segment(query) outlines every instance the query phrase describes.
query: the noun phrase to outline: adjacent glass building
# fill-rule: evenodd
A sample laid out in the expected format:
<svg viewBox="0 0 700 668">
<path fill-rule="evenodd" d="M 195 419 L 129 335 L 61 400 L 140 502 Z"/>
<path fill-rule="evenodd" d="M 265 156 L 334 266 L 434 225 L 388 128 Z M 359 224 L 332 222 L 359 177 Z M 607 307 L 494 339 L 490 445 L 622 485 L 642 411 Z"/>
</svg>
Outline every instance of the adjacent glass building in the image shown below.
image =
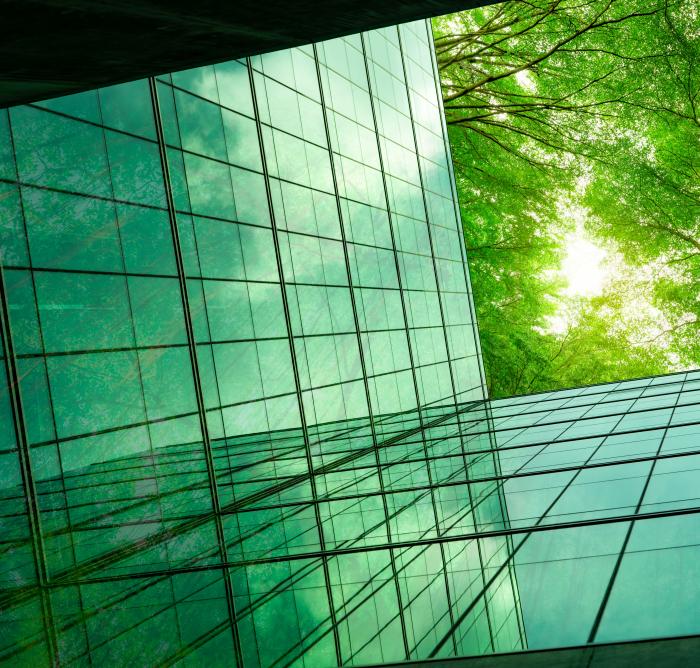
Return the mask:
<svg viewBox="0 0 700 668">
<path fill-rule="evenodd" d="M 319 44 L 142 80 L 0 112 L 0 220 L 2 347 L 0 410 L 0 662 L 9 665 L 151 665 L 260 667 L 361 665 L 700 632 L 698 484 L 700 374 L 693 373 L 488 402 L 428 22 L 416 22 Z"/>
</svg>

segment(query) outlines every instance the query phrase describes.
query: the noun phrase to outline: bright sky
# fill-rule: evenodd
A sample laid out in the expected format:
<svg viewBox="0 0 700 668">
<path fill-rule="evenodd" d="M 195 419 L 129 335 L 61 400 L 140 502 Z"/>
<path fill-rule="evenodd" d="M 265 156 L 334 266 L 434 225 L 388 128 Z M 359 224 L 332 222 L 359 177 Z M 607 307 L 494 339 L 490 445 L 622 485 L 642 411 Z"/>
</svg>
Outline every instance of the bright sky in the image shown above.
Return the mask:
<svg viewBox="0 0 700 668">
<path fill-rule="evenodd" d="M 591 297 L 601 295 L 606 277 L 606 272 L 601 263 L 606 255 L 606 251 L 596 246 L 579 232 L 567 235 L 566 240 L 566 255 L 562 263 L 561 272 L 569 284 L 564 293 L 570 296 L 578 296 Z"/>
<path fill-rule="evenodd" d="M 589 298 L 601 295 L 611 268 L 610 263 L 604 263 L 607 252 L 590 241 L 584 233 L 583 226 L 579 224 L 576 232 L 567 234 L 565 238 L 565 254 L 559 272 L 567 282 L 567 286 L 563 291 L 563 296 L 571 298 L 583 297 Z M 576 318 L 577 310 L 575 303 L 565 299 L 561 301 L 557 313 L 547 318 L 548 325 L 545 331 L 555 334 L 564 334 Z"/>
<path fill-rule="evenodd" d="M 547 325 L 539 331 L 562 336 L 575 324 L 580 314 L 577 298 L 591 298 L 602 294 L 608 282 L 616 280 L 626 272 L 626 265 L 620 256 L 613 251 L 608 251 L 595 245 L 585 234 L 581 225 L 576 231 L 565 236 L 565 255 L 558 272 L 568 282 L 560 296 L 556 313 L 546 318 Z M 652 277 L 669 268 L 661 261 L 662 269 L 653 264 L 635 268 L 640 281 L 634 294 L 626 300 L 617 316 L 617 323 L 613 323 L 612 327 L 631 334 L 630 343 L 644 344 L 651 340 L 664 349 L 668 346 L 668 341 L 658 337 L 672 326 L 664 314 L 650 302 L 644 287 Z M 679 365 L 678 356 L 670 355 L 668 364 Z"/>
<path fill-rule="evenodd" d="M 517 82 L 522 88 L 531 93 L 535 92 L 537 88 L 535 81 L 531 74 L 529 70 L 521 70 L 515 74 L 515 78 Z"/>
</svg>

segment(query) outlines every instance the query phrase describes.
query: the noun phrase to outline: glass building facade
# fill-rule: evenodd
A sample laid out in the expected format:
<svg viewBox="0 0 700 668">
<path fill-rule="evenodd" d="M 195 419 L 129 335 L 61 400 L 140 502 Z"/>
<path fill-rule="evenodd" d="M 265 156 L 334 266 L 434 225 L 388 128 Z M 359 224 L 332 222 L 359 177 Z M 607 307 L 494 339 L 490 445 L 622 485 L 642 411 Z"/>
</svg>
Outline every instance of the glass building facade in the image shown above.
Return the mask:
<svg viewBox="0 0 700 668">
<path fill-rule="evenodd" d="M 497 401 L 487 400 L 462 235 L 428 22 L 417 22 L 313 45 L 142 80 L 0 112 L 0 217 L 2 352 L 0 408 L 0 662 L 9 665 L 201 665 L 257 667 L 360 665 L 700 632 L 697 511 L 700 375 L 691 373 Z"/>
</svg>

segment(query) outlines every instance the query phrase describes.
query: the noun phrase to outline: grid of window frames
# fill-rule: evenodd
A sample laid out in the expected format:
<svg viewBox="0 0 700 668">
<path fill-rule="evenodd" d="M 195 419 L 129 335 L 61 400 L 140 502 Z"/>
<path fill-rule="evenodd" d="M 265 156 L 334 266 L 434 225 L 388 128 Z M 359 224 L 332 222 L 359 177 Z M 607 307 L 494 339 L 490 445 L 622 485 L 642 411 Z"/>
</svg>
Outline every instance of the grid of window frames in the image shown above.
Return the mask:
<svg viewBox="0 0 700 668">
<path fill-rule="evenodd" d="M 657 638 L 700 635 L 698 604 L 700 597 L 700 370 L 486 402 L 471 407 L 447 421 L 464 437 L 464 425 L 473 417 L 469 438 L 485 438 L 471 450 L 466 468 L 473 472 L 468 487 L 498 487 L 500 494 L 485 495 L 485 504 L 505 501 L 506 510 L 499 525 L 496 513 L 480 514 L 481 501 L 472 502 L 475 523 L 436 541 L 453 548 L 478 543 L 488 555 L 498 539 L 509 537 L 511 541 L 500 557 L 487 561 L 477 587 L 468 590 L 468 603 L 429 653 L 438 657 L 481 601 L 491 601 L 492 619 L 502 620 L 514 603 L 503 600 L 502 581 L 509 576 L 516 584 L 523 648 L 540 649 Z M 496 452 L 501 469 L 497 475 L 478 473 L 478 462 Z M 454 488 L 456 498 L 466 499 L 469 491 L 457 491 L 463 482 L 441 482 L 436 489 Z M 434 455 L 434 461 L 452 458 L 454 454 Z M 414 548 L 432 541 L 409 541 Z M 450 563 L 450 578 L 459 570 Z"/>
<path fill-rule="evenodd" d="M 699 634 L 700 569 L 700 371 L 690 372 L 490 402 L 491 423 L 499 455 L 505 500 L 514 543 L 510 558 L 515 568 L 528 647 L 537 648 Z"/>
<path fill-rule="evenodd" d="M 700 404 L 700 373 L 688 373 L 484 403 L 479 356 L 428 28 L 420 22 L 311 46 L 160 77 L 10 110 L 0 114 L 0 227 L 2 258 L 0 432 L 2 436 L 0 658 L 6 665 L 141 665 L 334 666 L 697 633 Z"/>
<path fill-rule="evenodd" d="M 428 24 L 419 23 L 116 86 L 3 111 L 0 115 L 0 182 L 3 331 L 3 465 L 3 578 L 0 658 L 12 664 L 124 663 L 157 654 L 166 663 L 198 664 L 205 659 L 246 666 L 351 664 L 426 656 L 467 601 L 453 568 L 470 573 L 470 588 L 478 587 L 488 555 L 473 546 L 455 549 L 433 542 L 417 548 L 389 549 L 394 542 L 434 539 L 474 524 L 472 506 L 429 489 L 437 481 L 466 480 L 467 437 L 454 433 L 455 411 L 483 398 L 481 366 L 471 314 L 469 287 L 436 84 Z M 518 646 L 518 622 L 512 605 L 502 621 L 489 601 L 461 626 L 445 653 L 471 653 Z M 432 464 L 435 453 L 455 453 L 462 463 Z M 487 511 L 503 522 L 503 499 Z"/>
</svg>

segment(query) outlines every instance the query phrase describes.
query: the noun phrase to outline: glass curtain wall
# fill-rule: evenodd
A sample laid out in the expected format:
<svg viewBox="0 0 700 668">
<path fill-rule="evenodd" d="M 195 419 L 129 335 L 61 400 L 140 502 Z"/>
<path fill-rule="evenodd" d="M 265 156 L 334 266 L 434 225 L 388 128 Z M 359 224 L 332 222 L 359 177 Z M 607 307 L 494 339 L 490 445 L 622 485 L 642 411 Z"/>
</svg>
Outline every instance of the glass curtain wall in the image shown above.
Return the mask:
<svg viewBox="0 0 700 668">
<path fill-rule="evenodd" d="M 470 489 L 467 499 L 433 486 L 468 480 L 469 450 L 491 436 L 468 434 L 476 422 L 465 415 L 484 395 L 465 259 L 435 76 L 429 25 L 419 22 L 333 41 L 166 75 L 0 112 L 0 226 L 2 257 L 2 581 L 0 660 L 10 665 L 167 663 L 263 666 L 359 664 L 428 656 L 444 634 L 451 634 L 443 653 L 473 653 L 520 647 L 520 623 L 511 568 L 494 599 L 484 600 L 457 624 L 494 561 L 505 561 L 510 539 L 444 545 L 439 537 L 473 529 L 478 520 L 503 525 L 506 509 L 499 488 Z M 480 473 L 497 473 L 494 453 L 474 464 Z"/>
<path fill-rule="evenodd" d="M 0 112 L 0 555 L 0 661 L 5 665 L 150 665 L 271 667 L 357 665 L 700 633 L 699 541 L 700 371 L 494 401 L 487 400 L 428 24 L 418 22 L 323 43 L 129 83 Z"/>
<path fill-rule="evenodd" d="M 494 401 L 489 404 L 514 546 L 510 558 L 515 567 L 528 648 L 538 648 L 700 634 L 700 380 L 700 371 L 690 372 Z"/>
</svg>

